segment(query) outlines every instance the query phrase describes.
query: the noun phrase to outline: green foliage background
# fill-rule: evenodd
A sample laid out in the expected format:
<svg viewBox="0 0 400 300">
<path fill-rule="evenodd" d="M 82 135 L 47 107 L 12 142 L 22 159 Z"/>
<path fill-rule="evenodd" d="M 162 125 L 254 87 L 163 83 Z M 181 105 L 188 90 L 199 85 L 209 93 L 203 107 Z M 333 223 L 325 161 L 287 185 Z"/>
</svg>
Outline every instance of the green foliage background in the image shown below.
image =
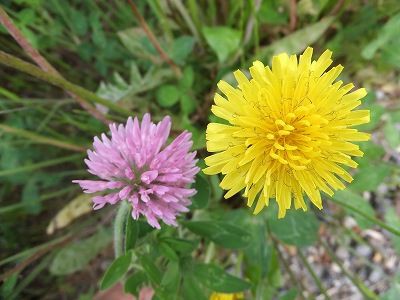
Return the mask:
<svg viewBox="0 0 400 300">
<path fill-rule="evenodd" d="M 50 236 L 46 234 L 46 227 L 58 212 L 82 192 L 70 180 L 87 176 L 83 163 L 84 153 L 78 150 L 90 147 L 93 136 L 107 131 L 107 127 L 84 110 L 63 90 L 3 64 L 0 69 L 0 273 L 4 280 L 0 289 L 0 299 L 52 299 L 63 293 L 67 299 L 90 299 L 99 288 L 108 288 L 121 281 L 126 292 L 136 295 L 143 284 L 151 285 L 156 292 L 156 299 L 207 299 L 211 292 L 246 292 L 246 299 L 291 299 L 321 296 L 329 299 L 324 282 L 317 277 L 304 254 L 310 246 L 321 246 L 332 262 L 341 265 L 332 245 L 341 241 L 350 249 L 353 240 L 370 245 L 363 232 L 370 229 L 383 232 L 399 255 L 400 247 L 399 189 L 400 137 L 399 75 L 400 67 L 400 2 L 396 0 L 301 0 L 293 7 L 293 1 L 279 0 L 163 0 L 135 1 L 142 16 L 175 67 L 171 68 L 159 54 L 125 1 L 1 0 L 1 4 L 30 43 L 70 82 L 94 92 L 109 105 L 97 105 L 112 121 L 125 121 L 124 111 L 140 117 L 150 111 L 155 121 L 167 114 L 172 116 L 175 133 L 186 129 L 193 133 L 194 147 L 201 158 L 205 158 L 205 125 L 214 118 L 209 111 L 219 79 L 233 83 L 231 72 L 239 68 L 245 71 L 256 58 L 268 64 L 273 54 L 281 52 L 300 53 L 310 44 L 317 54 L 328 48 L 334 52 L 334 61 L 346 67 L 342 79 L 367 88 L 369 93 L 362 106 L 371 110 L 371 122 L 359 128 L 372 133 L 372 141 L 360 144 L 366 156 L 359 159 L 354 181 L 346 191 L 336 193 L 333 199 L 326 199 L 323 212 L 290 212 L 284 220 L 276 220 L 276 207 L 272 204 L 258 216 L 252 216 L 239 196 L 229 200 L 223 199 L 218 176 L 207 177 L 198 174 L 195 185 L 199 192 L 194 198 L 190 214 L 181 218 L 179 229 L 164 227 L 159 231 L 152 230 L 145 222 L 127 221 L 124 253 L 115 260 L 110 246 L 112 238 L 111 225 L 116 209 L 109 207 L 79 218 Z M 386 291 L 376 291 L 362 282 L 351 270 L 342 270 L 365 298 L 400 299 L 399 274 L 390 274 Z M 314 280 L 315 288 L 304 287 L 291 272 L 287 252 L 295 251 Z M 25 60 L 31 61 L 4 28 L 0 26 L 0 50 Z M 342 221 L 350 215 L 357 224 L 349 229 Z"/>
</svg>

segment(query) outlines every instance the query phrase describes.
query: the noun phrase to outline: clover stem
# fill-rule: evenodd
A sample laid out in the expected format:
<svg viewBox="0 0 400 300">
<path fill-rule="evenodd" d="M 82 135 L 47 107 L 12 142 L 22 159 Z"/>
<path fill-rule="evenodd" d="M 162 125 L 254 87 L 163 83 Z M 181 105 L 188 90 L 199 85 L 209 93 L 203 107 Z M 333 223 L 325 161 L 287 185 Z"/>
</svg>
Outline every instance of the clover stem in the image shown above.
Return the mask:
<svg viewBox="0 0 400 300">
<path fill-rule="evenodd" d="M 118 209 L 114 224 L 114 253 L 116 258 L 122 255 L 124 250 L 125 228 L 126 221 L 129 216 L 130 207 L 127 201 L 122 201 Z"/>
</svg>

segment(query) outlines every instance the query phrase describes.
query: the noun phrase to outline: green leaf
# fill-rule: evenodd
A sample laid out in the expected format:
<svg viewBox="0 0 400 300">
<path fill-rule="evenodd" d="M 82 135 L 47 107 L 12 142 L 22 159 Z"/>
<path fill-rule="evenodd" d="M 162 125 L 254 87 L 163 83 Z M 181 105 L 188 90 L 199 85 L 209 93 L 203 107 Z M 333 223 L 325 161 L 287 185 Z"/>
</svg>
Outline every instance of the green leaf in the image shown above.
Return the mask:
<svg viewBox="0 0 400 300">
<path fill-rule="evenodd" d="M 70 25 L 72 30 L 76 35 L 81 36 L 85 35 L 87 31 L 88 27 L 87 17 L 85 15 L 81 10 L 78 10 L 71 7 L 73 11 L 73 13 L 71 13 L 72 21 L 73 22 L 69 22 L 69 26 Z"/>
<path fill-rule="evenodd" d="M 296 288 L 291 288 L 291 289 L 284 294 L 285 295 L 280 296 L 279 300 L 295 300 L 298 294 L 298 292 Z"/>
<path fill-rule="evenodd" d="M 204 237 L 209 239 L 217 244 L 226 248 L 236 249 L 243 248 L 247 246 L 251 239 L 251 235 L 245 230 L 241 228 L 231 224 L 225 222 L 215 221 L 193 221 L 189 222 L 183 222 L 183 225 L 193 232 Z"/>
<path fill-rule="evenodd" d="M 228 57 L 239 47 L 241 36 L 241 32 L 237 30 L 227 27 L 219 26 L 214 27 L 203 27 L 203 34 L 208 44 L 214 51 L 217 55 L 219 62 L 221 63 L 227 60 Z"/>
<path fill-rule="evenodd" d="M 188 254 L 190 253 L 197 248 L 198 244 L 198 241 L 193 241 L 176 238 L 170 237 L 166 237 L 161 239 L 162 242 L 167 244 L 173 249 L 181 254 Z"/>
<path fill-rule="evenodd" d="M 122 278 L 128 270 L 131 263 L 132 254 L 130 251 L 124 255 L 118 257 L 109 267 L 105 273 L 102 279 L 100 284 L 100 288 L 103 290 L 108 288 L 112 286 Z"/>
<path fill-rule="evenodd" d="M 5 279 L 3 284 L 1 287 L 0 291 L 0 295 L 2 299 L 11 299 L 10 297 L 15 287 L 18 280 L 18 273 L 14 273 L 6 279 Z"/>
<path fill-rule="evenodd" d="M 191 274 L 185 274 L 183 284 L 183 299 L 207 300 L 208 299 L 204 294 L 204 290 L 199 284 L 198 280 Z"/>
<path fill-rule="evenodd" d="M 159 244 L 159 248 L 162 254 L 167 258 L 172 261 L 178 261 L 179 259 L 179 258 L 175 252 L 167 243 L 161 242 Z"/>
<path fill-rule="evenodd" d="M 174 40 L 172 48 L 170 52 L 170 55 L 172 59 L 176 64 L 180 65 L 184 65 L 188 56 L 192 52 L 194 44 L 195 44 L 195 40 L 193 37 L 189 36 L 182 36 Z"/>
<path fill-rule="evenodd" d="M 351 189 L 357 192 L 366 191 L 372 191 L 376 189 L 391 172 L 392 168 L 390 165 L 386 164 L 375 165 L 370 163 L 359 168 L 355 176 L 354 175 L 354 180 L 351 184 Z"/>
<path fill-rule="evenodd" d="M 375 217 L 374 209 L 370 205 L 365 199 L 356 193 L 348 189 L 344 190 L 335 192 L 333 198 L 338 201 L 349 204 L 358 210 L 372 217 Z M 349 214 L 353 216 L 360 228 L 365 229 L 369 228 L 374 224 L 362 216 L 347 208 L 344 208 Z"/>
<path fill-rule="evenodd" d="M 159 285 L 161 281 L 162 275 L 160 271 L 156 266 L 151 258 L 148 256 L 143 255 L 139 260 L 146 274 L 150 280 L 154 284 Z"/>
<path fill-rule="evenodd" d="M 380 299 L 383 300 L 396 300 L 400 299 L 400 273 L 397 273 L 395 277 L 395 278 L 392 279 L 392 283 L 390 289 L 384 293 Z"/>
<path fill-rule="evenodd" d="M 66 275 L 71 274 L 77 271 L 84 269 L 89 262 L 98 255 L 99 252 L 108 245 L 111 241 L 112 236 L 109 230 L 99 230 L 96 234 L 89 238 L 82 240 L 67 246 L 59 251 L 54 258 L 50 266 L 50 272 L 54 275 Z"/>
<path fill-rule="evenodd" d="M 179 87 L 182 89 L 186 90 L 190 90 L 193 84 L 194 80 L 194 72 L 192 67 L 190 66 L 188 66 L 184 69 L 182 77 L 179 82 Z"/>
<path fill-rule="evenodd" d="M 140 288 L 147 278 L 146 273 L 142 271 L 139 271 L 130 276 L 126 281 L 124 287 L 124 291 L 133 295 L 137 295 L 139 292 Z"/>
<path fill-rule="evenodd" d="M 277 54 L 282 52 L 286 52 L 292 54 L 296 54 L 301 52 L 308 46 L 312 44 L 318 40 L 329 27 L 332 23 L 335 17 L 326 17 L 318 22 L 303 28 L 285 37 L 274 42 L 270 45 L 265 47 L 260 48 L 259 54 L 251 60 L 265 60 L 272 55 Z"/>
<path fill-rule="evenodd" d="M 400 218 L 397 214 L 395 209 L 392 207 L 387 207 L 385 215 L 385 220 L 387 224 L 395 228 L 400 228 Z M 392 234 L 391 235 L 391 239 L 394 247 L 399 255 L 400 255 L 400 236 L 399 236 Z"/>
<path fill-rule="evenodd" d="M 268 215 L 268 220 L 271 232 L 280 240 L 285 243 L 299 247 L 313 245 L 317 241 L 318 237 L 319 222 L 314 213 L 309 211 L 305 212 L 301 210 L 288 210 L 284 219 L 277 219 L 277 205 L 270 205 L 272 209 L 269 210 Z"/>
<path fill-rule="evenodd" d="M 390 116 L 388 120 L 387 120 L 383 130 L 385 137 L 389 144 L 393 149 L 396 149 L 400 144 L 400 130 L 397 125 L 398 125 Z"/>
<path fill-rule="evenodd" d="M 364 47 L 361 53 L 361 56 L 369 60 L 373 58 L 377 50 L 378 50 L 383 46 L 389 41 L 394 38 L 396 38 L 398 34 L 398 30 L 400 26 L 400 14 L 396 14 L 390 18 L 388 22 L 382 27 L 382 29 L 378 31 L 378 34 L 376 39 L 372 41 Z"/>
<path fill-rule="evenodd" d="M 211 192 L 209 182 L 202 175 L 198 174 L 196 177 L 196 180 L 193 187 L 197 190 L 197 192 L 192 198 L 192 206 L 190 206 L 194 209 L 203 209 L 207 207 L 208 205 L 209 200 Z"/>
<path fill-rule="evenodd" d="M 180 99 L 181 109 L 184 115 L 189 115 L 195 111 L 197 107 L 197 105 L 196 100 L 192 97 L 186 94 L 183 94 Z"/>
<path fill-rule="evenodd" d="M 157 90 L 156 95 L 157 102 L 163 107 L 170 107 L 177 103 L 179 99 L 180 95 L 180 91 L 179 90 L 176 86 L 172 85 L 163 85 Z"/>
<path fill-rule="evenodd" d="M 127 252 L 131 249 L 133 249 L 135 245 L 138 238 L 139 232 L 139 225 L 137 221 L 130 217 L 128 217 L 128 219 L 126 223 L 125 236 L 125 252 Z"/>
<path fill-rule="evenodd" d="M 378 126 L 381 121 L 382 116 L 385 111 L 384 107 L 378 104 L 372 104 L 367 106 L 364 108 L 370 110 L 370 122 L 365 124 L 363 124 L 357 127 L 358 130 L 363 131 L 370 131 L 374 129 Z"/>
<path fill-rule="evenodd" d="M 180 279 L 179 264 L 175 262 L 170 261 L 168 264 L 165 272 L 161 282 L 161 286 L 168 290 L 172 292 L 176 292 L 178 290 L 179 280 Z"/>
<path fill-rule="evenodd" d="M 234 293 L 244 291 L 252 287 L 250 283 L 228 273 L 218 266 L 210 264 L 197 264 L 194 268 L 194 274 L 200 282 L 201 282 L 207 287 L 214 291 L 224 293 Z"/>
<path fill-rule="evenodd" d="M 39 193 L 39 189 L 36 178 L 35 177 L 31 177 L 28 181 L 26 185 L 24 187 L 22 191 L 22 197 L 21 201 L 24 205 L 24 208 L 28 213 L 33 214 L 38 214 L 41 210 L 41 205 L 39 199 L 40 198 Z"/>
<path fill-rule="evenodd" d="M 279 5 L 275 2 L 278 2 L 274 0 L 271 0 L 267 1 L 263 1 L 257 15 L 258 19 L 263 23 L 265 23 L 275 25 L 282 25 L 287 23 L 288 21 L 288 15 L 286 11 L 282 10 L 279 10 Z M 284 6 L 281 6 L 283 10 Z"/>
</svg>

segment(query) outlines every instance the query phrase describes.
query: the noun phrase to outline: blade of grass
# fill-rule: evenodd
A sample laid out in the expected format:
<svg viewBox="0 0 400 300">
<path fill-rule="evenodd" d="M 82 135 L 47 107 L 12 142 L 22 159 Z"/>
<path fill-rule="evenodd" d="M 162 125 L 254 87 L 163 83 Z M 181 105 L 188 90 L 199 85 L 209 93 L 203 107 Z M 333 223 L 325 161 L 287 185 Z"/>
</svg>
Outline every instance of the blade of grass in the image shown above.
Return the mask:
<svg viewBox="0 0 400 300">
<path fill-rule="evenodd" d="M 343 265 L 339 259 L 336 255 L 329 247 L 326 242 L 320 240 L 321 244 L 332 259 L 339 267 L 344 275 L 346 275 L 352 282 L 363 295 L 368 299 L 378 300 L 379 299 L 377 295 L 364 284 L 357 276 L 350 273 Z"/>
<path fill-rule="evenodd" d="M 183 18 L 187 24 L 190 30 L 196 39 L 196 40 L 200 42 L 200 35 L 197 29 L 197 28 L 191 18 L 185 7 L 180 0 L 172 0 L 173 3 Z"/>
<path fill-rule="evenodd" d="M 67 186 L 69 187 L 63 189 L 52 192 L 45 194 L 42 195 L 38 200 L 38 202 L 42 202 L 62 195 L 77 189 L 79 187 L 75 186 Z M 24 208 L 25 204 L 21 202 L 15 204 L 9 205 L 5 207 L 0 207 L 0 215 L 2 214 L 11 212 L 20 209 Z"/>
<path fill-rule="evenodd" d="M 45 144 L 55 146 L 61 148 L 79 152 L 83 152 L 87 150 L 86 149 L 85 147 L 58 140 L 57 140 L 50 138 L 25 130 L 8 126 L 9 125 L 0 124 L 0 130 L 9 133 L 22 137 L 26 138 L 34 142 L 34 143 Z"/>
<path fill-rule="evenodd" d="M 95 103 L 101 104 L 116 112 L 117 112 L 127 117 L 131 115 L 129 111 L 110 101 L 104 99 L 91 92 L 60 77 L 52 75 L 31 64 L 4 52 L 0 50 L 0 63 L 28 74 L 75 94 L 88 101 Z"/>
<path fill-rule="evenodd" d="M 13 292 L 8 299 L 10 299 L 8 300 L 17 299 L 18 295 L 39 275 L 43 270 L 47 268 L 51 261 L 54 256 L 54 253 L 52 253 L 47 256 L 36 266 L 34 268 L 32 271 L 30 271 L 28 275 L 24 276 L 20 283 L 17 286 Z"/>
<path fill-rule="evenodd" d="M 381 227 L 394 234 L 398 236 L 400 236 L 400 230 L 392 227 L 388 225 L 384 222 L 363 212 L 359 210 L 355 207 L 351 205 L 338 200 L 333 198 L 329 198 L 329 200 L 338 204 L 353 211 L 358 214 L 372 222 Z"/>
<path fill-rule="evenodd" d="M 22 48 L 25 52 L 42 70 L 59 78 L 63 78 L 61 74 L 40 54 L 38 50 L 33 47 L 18 28 L 15 25 L 4 9 L 0 5 L 0 22 L 7 30 L 14 39 Z M 69 91 L 70 95 L 86 110 L 94 117 L 107 124 L 111 123 L 97 108 L 88 103 L 83 99 L 74 93 Z"/>
<path fill-rule="evenodd" d="M 64 163 L 70 161 L 76 160 L 82 157 L 82 154 L 73 154 L 75 155 L 71 155 L 63 157 L 45 161 L 39 163 L 31 164 L 11 169 L 5 170 L 0 170 L 0 177 L 14 175 L 23 172 L 29 172 L 37 170 L 42 168 L 59 164 Z"/>
</svg>

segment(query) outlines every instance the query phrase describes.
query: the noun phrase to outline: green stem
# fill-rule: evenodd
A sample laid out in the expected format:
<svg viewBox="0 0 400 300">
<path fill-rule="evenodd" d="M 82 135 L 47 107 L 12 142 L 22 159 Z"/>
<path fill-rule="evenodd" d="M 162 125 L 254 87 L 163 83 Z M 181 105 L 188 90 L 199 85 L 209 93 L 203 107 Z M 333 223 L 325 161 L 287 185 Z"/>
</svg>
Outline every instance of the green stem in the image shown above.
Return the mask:
<svg viewBox="0 0 400 300">
<path fill-rule="evenodd" d="M 44 144 L 46 144 L 62 148 L 79 152 L 83 152 L 86 150 L 84 147 L 73 144 L 66 142 L 50 138 L 25 130 L 8 126 L 9 125 L 0 124 L 0 131 L 4 131 L 5 132 L 14 134 L 31 140 L 35 143 Z"/>
<path fill-rule="evenodd" d="M 388 225 L 382 221 L 361 211 L 355 207 L 353 206 L 333 198 L 329 198 L 329 200 L 338 204 L 353 211 L 358 214 L 372 222 L 381 227 L 398 236 L 400 236 L 400 230 L 399 230 Z"/>
<path fill-rule="evenodd" d="M 129 203 L 126 201 L 122 201 L 120 205 L 115 219 L 114 226 L 114 250 L 115 256 L 116 258 L 122 255 L 124 250 L 125 228 L 126 221 L 129 216 L 130 208 Z"/>
<path fill-rule="evenodd" d="M 54 85 L 59 87 L 67 91 L 79 96 L 87 101 L 104 105 L 110 109 L 120 113 L 125 116 L 130 116 L 131 114 L 129 111 L 110 101 L 104 99 L 89 91 L 62 78 L 58 76 L 53 75 L 43 71 L 39 68 L 18 58 L 17 58 L 2 51 L 0 51 L 0 63 L 28 74 Z"/>
<path fill-rule="evenodd" d="M 301 250 L 301 249 L 298 248 L 298 253 L 300 258 L 307 269 L 317 285 L 320 290 L 327 300 L 331 300 L 326 291 L 326 289 L 323 285 L 321 281 L 316 274 L 308 262 L 306 258 L 303 254 Z"/>
</svg>

